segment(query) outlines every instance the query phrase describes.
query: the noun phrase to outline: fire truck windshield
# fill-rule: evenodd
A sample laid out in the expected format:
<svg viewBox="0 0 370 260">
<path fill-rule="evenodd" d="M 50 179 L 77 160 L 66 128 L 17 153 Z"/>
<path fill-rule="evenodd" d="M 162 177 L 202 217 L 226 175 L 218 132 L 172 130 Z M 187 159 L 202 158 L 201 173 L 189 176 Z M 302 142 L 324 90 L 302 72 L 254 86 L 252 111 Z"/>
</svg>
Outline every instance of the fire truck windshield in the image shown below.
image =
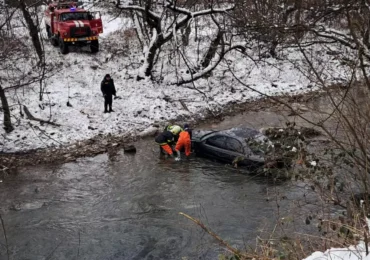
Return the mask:
<svg viewBox="0 0 370 260">
<path fill-rule="evenodd" d="M 74 12 L 72 13 L 64 13 L 61 15 L 61 19 L 62 21 L 77 20 L 90 20 L 89 17 L 90 17 L 89 13 L 85 12 Z"/>
</svg>

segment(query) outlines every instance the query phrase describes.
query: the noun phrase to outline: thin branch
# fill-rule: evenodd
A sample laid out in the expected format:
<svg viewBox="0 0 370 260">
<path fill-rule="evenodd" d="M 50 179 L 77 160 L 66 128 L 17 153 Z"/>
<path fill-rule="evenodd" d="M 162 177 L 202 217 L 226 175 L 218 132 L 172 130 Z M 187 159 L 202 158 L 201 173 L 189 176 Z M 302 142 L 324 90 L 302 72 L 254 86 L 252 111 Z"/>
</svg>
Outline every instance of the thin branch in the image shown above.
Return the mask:
<svg viewBox="0 0 370 260">
<path fill-rule="evenodd" d="M 7 255 L 8 260 L 10 259 L 9 247 L 8 242 L 6 231 L 4 221 L 1 214 L 0 215 L 0 219 L 2 226 L 3 231 L 6 244 L 4 245 L 6 245 Z"/>
<path fill-rule="evenodd" d="M 79 229 L 78 235 L 79 245 L 78 243 L 78 248 L 77 259 L 79 256 L 80 252 L 81 238 L 80 231 Z"/>
<path fill-rule="evenodd" d="M 179 214 L 190 220 L 199 226 L 206 232 L 209 234 L 224 246 L 231 252 L 235 255 L 244 259 L 253 259 L 256 257 L 252 255 L 248 255 L 244 253 L 242 253 L 238 250 L 230 245 L 224 240 L 211 230 L 204 225 L 201 221 L 190 216 L 184 213 L 180 212 L 179 213 Z"/>
<path fill-rule="evenodd" d="M 62 243 L 64 241 L 62 240 L 53 250 L 45 259 L 46 260 L 52 259 L 51 258 L 54 253 L 59 247 Z"/>
</svg>

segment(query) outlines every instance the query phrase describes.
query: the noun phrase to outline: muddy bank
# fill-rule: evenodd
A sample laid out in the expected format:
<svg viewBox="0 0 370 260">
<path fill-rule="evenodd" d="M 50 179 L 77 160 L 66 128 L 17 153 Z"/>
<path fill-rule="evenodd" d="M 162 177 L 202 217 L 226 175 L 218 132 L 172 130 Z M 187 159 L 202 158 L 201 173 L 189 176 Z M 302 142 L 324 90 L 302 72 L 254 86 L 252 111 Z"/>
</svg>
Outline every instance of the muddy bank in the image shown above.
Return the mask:
<svg viewBox="0 0 370 260">
<path fill-rule="evenodd" d="M 48 148 L 32 150 L 14 153 L 4 153 L 0 154 L 0 168 L 4 170 L 24 166 L 55 163 L 62 163 L 74 161 L 81 157 L 88 157 L 103 153 L 117 153 L 118 150 L 127 148 L 139 139 L 152 137 L 159 131 L 166 122 L 162 122 L 154 124 L 146 130 L 134 136 L 131 134 L 126 134 L 118 136 L 108 135 L 98 135 L 93 138 L 68 145 L 62 146 L 55 148 Z M 207 111 L 202 115 L 193 115 L 191 119 L 180 117 L 172 122 L 190 122 L 193 127 L 209 125 L 210 124 L 223 121 L 225 117 L 251 112 L 270 111 L 277 114 L 281 112 L 282 105 L 270 99 L 261 99 L 239 104 L 235 101 L 230 103 L 220 111 Z M 279 97 L 280 100 L 290 103 L 303 104 L 307 103 L 326 95 L 322 92 L 318 91 L 294 96 L 287 96 Z M 267 128 L 270 122 L 265 122 Z"/>
</svg>

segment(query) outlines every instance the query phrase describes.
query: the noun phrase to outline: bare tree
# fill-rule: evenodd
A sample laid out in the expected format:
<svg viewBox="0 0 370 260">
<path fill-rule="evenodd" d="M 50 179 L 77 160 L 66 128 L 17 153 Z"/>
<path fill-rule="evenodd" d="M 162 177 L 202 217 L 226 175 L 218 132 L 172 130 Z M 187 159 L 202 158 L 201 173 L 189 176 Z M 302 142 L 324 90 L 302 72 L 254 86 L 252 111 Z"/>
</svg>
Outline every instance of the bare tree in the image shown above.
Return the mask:
<svg viewBox="0 0 370 260">
<path fill-rule="evenodd" d="M 22 12 L 24 18 L 26 22 L 28 29 L 32 42 L 32 43 L 37 54 L 39 59 L 39 63 L 42 64 L 44 63 L 44 54 L 43 47 L 40 40 L 39 33 L 39 29 L 37 25 L 31 15 L 30 11 L 29 11 L 27 6 L 25 0 L 21 0 L 19 3 L 19 7 Z M 37 15 L 34 15 L 36 19 L 37 21 L 38 19 Z"/>
<path fill-rule="evenodd" d="M 132 11 L 137 13 L 136 17 L 141 20 L 141 29 L 148 27 L 147 33 L 144 32 L 144 36 L 147 35 L 146 45 L 144 51 L 144 62 L 137 78 L 141 79 L 144 77 L 151 77 L 153 68 L 155 61 L 155 57 L 164 45 L 176 37 L 179 31 L 188 27 L 190 20 L 200 17 L 206 17 L 215 14 L 224 14 L 233 9 L 233 6 L 229 6 L 224 8 L 214 8 L 212 5 L 211 8 L 195 11 L 185 8 L 179 6 L 177 1 L 167 1 L 160 7 L 156 6 L 155 2 L 150 0 L 145 2 L 139 1 L 138 5 L 126 5 L 121 3 L 121 1 L 117 1 L 116 7 L 121 10 L 128 11 Z"/>
<path fill-rule="evenodd" d="M 12 26 L 22 26 L 17 15 L 18 8 L 14 7 L 3 6 L 2 8 L 7 15 L 1 17 L 0 22 L 0 94 L 2 110 L 4 113 L 4 127 L 7 132 L 11 132 L 14 128 L 11 122 L 11 110 L 6 96 L 7 92 L 23 88 L 35 83 L 41 82 L 48 76 L 49 76 L 52 69 L 47 67 L 44 63 L 38 67 L 31 54 L 30 44 L 27 39 L 21 35 L 16 35 L 12 33 Z M 44 55 L 44 51 L 42 50 L 41 57 L 43 59 Z M 34 19 L 30 16 L 27 18 Z"/>
<path fill-rule="evenodd" d="M 4 89 L 3 89 L 0 84 L 0 97 L 3 111 L 4 115 L 4 130 L 8 133 L 9 133 L 14 130 L 14 127 L 12 125 L 11 120 L 11 116 L 9 107 L 6 96 L 5 95 Z"/>
</svg>

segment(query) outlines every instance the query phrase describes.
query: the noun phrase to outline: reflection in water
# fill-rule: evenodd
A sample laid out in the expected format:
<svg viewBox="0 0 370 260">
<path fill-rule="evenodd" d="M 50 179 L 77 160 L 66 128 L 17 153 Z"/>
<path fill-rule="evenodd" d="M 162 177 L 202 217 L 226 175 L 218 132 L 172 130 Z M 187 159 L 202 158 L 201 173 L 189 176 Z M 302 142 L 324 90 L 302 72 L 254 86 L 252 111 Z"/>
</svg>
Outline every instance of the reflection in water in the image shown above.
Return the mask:
<svg viewBox="0 0 370 260">
<path fill-rule="evenodd" d="M 233 245 L 243 249 L 246 244 L 253 245 L 259 228 L 263 224 L 274 225 L 276 202 L 268 200 L 269 194 L 280 188 L 289 194 L 286 184 L 282 183 L 278 186 L 269 184 L 266 179 L 207 160 L 192 158 L 178 162 L 171 160 L 160 160 L 157 155 L 157 146 L 144 141 L 137 144 L 138 151 L 136 155 L 125 155 L 120 151 L 57 166 L 28 168 L 6 177 L 1 185 L 0 197 L 1 205 L 0 211 L 5 221 L 11 254 L 11 259 L 45 259 L 50 256 L 54 259 L 180 259 L 185 256 L 189 259 L 217 259 L 218 253 L 225 253 L 218 243 L 191 222 L 177 213 L 183 212 L 201 220 L 209 227 Z M 0 244 L 0 259 L 6 256 L 5 243 L 1 235 Z"/>
</svg>

